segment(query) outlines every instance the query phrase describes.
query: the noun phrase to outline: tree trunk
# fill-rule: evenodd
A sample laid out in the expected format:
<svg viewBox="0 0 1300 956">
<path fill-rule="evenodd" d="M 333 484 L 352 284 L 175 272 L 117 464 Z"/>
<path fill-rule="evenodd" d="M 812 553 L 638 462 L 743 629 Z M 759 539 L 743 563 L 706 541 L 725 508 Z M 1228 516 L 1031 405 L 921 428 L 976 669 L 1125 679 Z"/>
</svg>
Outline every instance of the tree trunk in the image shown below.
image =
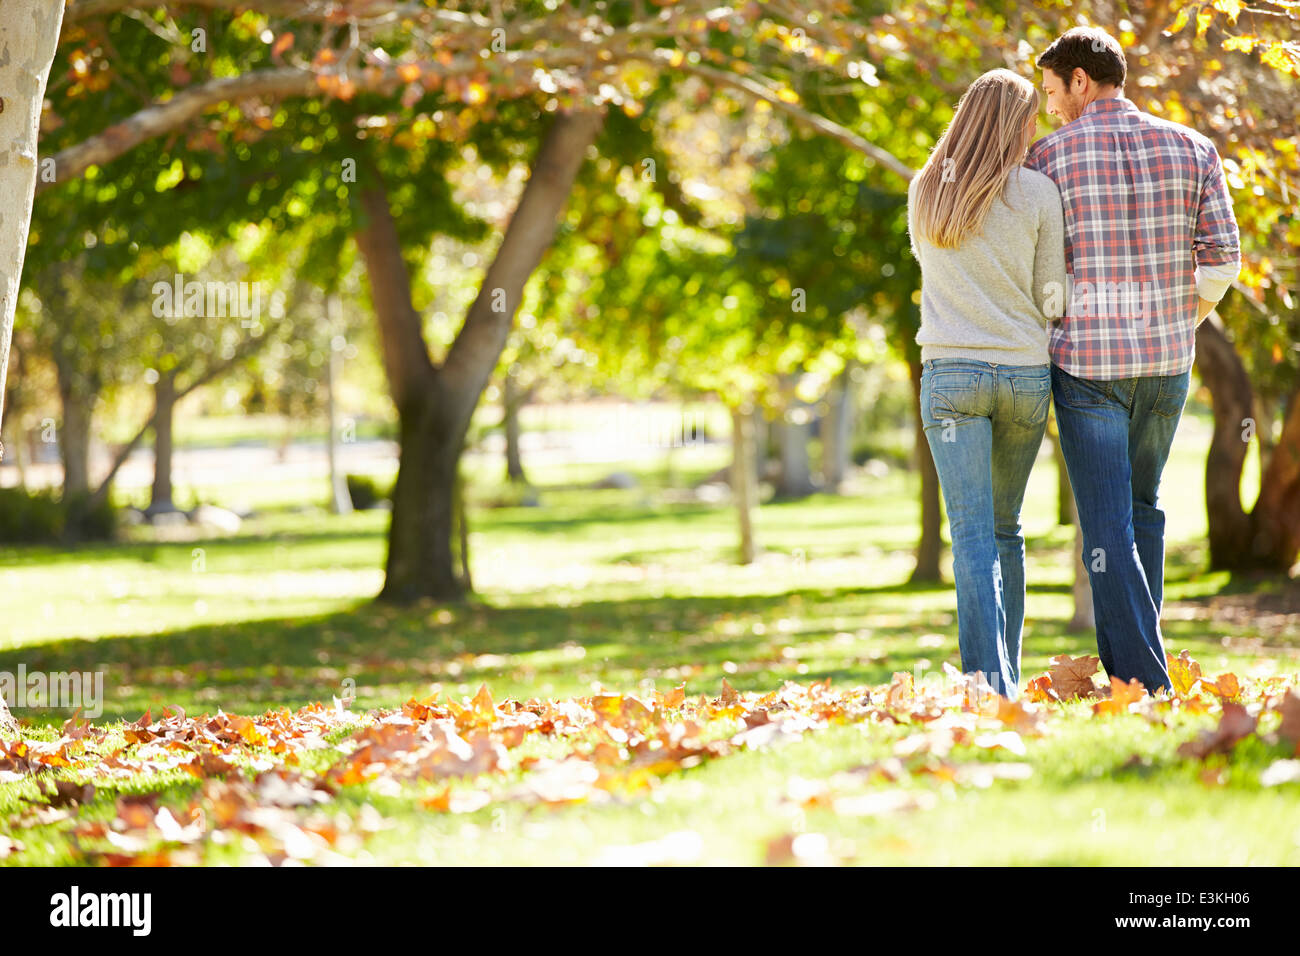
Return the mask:
<svg viewBox="0 0 1300 956">
<path fill-rule="evenodd" d="M 1253 385 L 1235 349 L 1210 317 L 1197 327 L 1196 362 L 1202 381 L 1210 391 L 1214 416 L 1214 431 L 1206 467 L 1206 499 L 1211 569 L 1289 571 L 1300 552 L 1300 390 L 1291 396 L 1284 416 L 1282 434 L 1261 474 L 1260 494 L 1252 511 L 1247 514 L 1241 504 L 1240 488 L 1241 476 L 1250 438 L 1258 436 Z"/>
<path fill-rule="evenodd" d="M 528 394 L 521 394 L 513 376 L 507 372 L 504 380 L 503 397 L 503 418 L 506 446 L 506 483 L 524 485 L 528 484 L 523 468 L 520 449 L 520 412 L 526 403 Z"/>
<path fill-rule="evenodd" d="M 829 411 L 822 421 L 823 485 L 825 491 L 837 493 L 848 469 L 850 442 L 853 430 L 853 394 L 851 373 L 855 363 L 849 360 L 827 399 Z"/>
<path fill-rule="evenodd" d="M 176 400 L 176 372 L 172 371 L 160 376 L 155 385 L 155 405 L 157 413 L 153 422 L 155 470 L 149 512 L 156 513 L 176 510 L 173 501 L 172 474 L 173 446 L 173 417 Z"/>
<path fill-rule="evenodd" d="M 11 439 L 10 456 L 16 468 L 18 479 L 17 486 L 25 490 L 28 486 L 27 466 L 31 457 L 31 437 L 26 426 L 26 414 L 29 401 L 27 391 L 19 384 L 8 388 L 9 432 Z M 16 378 L 19 383 L 28 382 L 27 371 L 26 349 L 12 349 L 11 354 L 16 370 Z M 4 383 L 0 381 L 0 388 L 5 388 Z M 0 448 L 4 447 L 0 440 Z"/>
<path fill-rule="evenodd" d="M 453 519 L 455 523 L 455 538 L 457 545 L 457 557 L 459 561 L 459 586 L 466 592 L 471 592 L 473 588 L 470 572 L 469 531 L 467 511 L 466 491 L 463 472 L 458 467 L 453 490 Z"/>
<path fill-rule="evenodd" d="M 1059 431 L 1055 423 L 1055 414 L 1053 410 L 1048 433 L 1051 441 L 1053 456 L 1057 471 L 1057 526 L 1069 526 L 1076 523 L 1072 489 L 1060 441 Z"/>
<path fill-rule="evenodd" d="M 64 471 L 63 498 L 65 502 L 88 498 L 90 494 L 89 461 L 93 409 L 98 393 L 77 382 L 75 372 L 59 371 L 62 422 L 58 434 L 58 444 Z"/>
<path fill-rule="evenodd" d="M 342 377 L 342 353 L 334 345 L 334 338 L 341 328 L 339 321 L 340 307 L 337 295 L 331 294 L 326 296 L 327 330 L 327 360 L 325 364 L 328 430 L 327 443 L 328 467 L 330 487 L 330 511 L 334 514 L 343 515 L 352 513 L 353 509 L 345 475 L 338 465 L 339 426 L 337 400 L 337 389 Z"/>
<path fill-rule="evenodd" d="M 756 557 L 756 546 L 753 523 L 753 510 L 757 502 L 757 481 L 753 469 L 755 458 L 753 447 L 754 435 L 754 418 L 753 409 L 749 404 L 731 407 L 733 457 L 731 479 L 733 498 L 737 508 L 740 534 L 739 547 L 739 564 L 750 565 Z"/>
<path fill-rule="evenodd" d="M 1095 613 L 1089 575 L 1083 559 L 1083 534 L 1078 520 L 1077 507 L 1067 473 L 1062 465 L 1061 470 L 1063 476 L 1068 523 L 1073 526 L 1073 553 L 1074 575 L 1072 586 L 1073 610 L 1071 619 L 1067 625 L 1066 630 L 1073 633 L 1088 631 L 1095 628 Z"/>
<path fill-rule="evenodd" d="M 780 468 L 775 497 L 779 499 L 793 499 L 806 497 L 816 490 L 811 477 L 808 447 L 810 429 L 808 422 L 800 422 L 795 419 L 806 413 L 807 405 L 794 394 L 795 375 L 782 375 L 782 389 L 783 409 L 773 424 L 776 435 L 777 450 Z"/>
<path fill-rule="evenodd" d="M 424 596 L 440 600 L 460 600 L 465 595 L 453 559 L 452 539 L 456 472 L 462 443 L 450 436 L 445 404 L 428 399 L 411 402 L 400 411 L 400 454 L 398 475 L 393 494 L 385 583 L 379 599 L 399 603 L 410 603 Z"/>
<path fill-rule="evenodd" d="M 940 488 L 936 469 L 925 433 L 920 413 L 920 380 L 922 368 L 919 360 L 909 361 L 914 396 L 915 430 L 915 454 L 921 477 L 921 535 L 916 552 L 916 566 L 910 578 L 911 583 L 941 581 L 940 561 L 942 554 Z"/>
<path fill-rule="evenodd" d="M 48 76 L 61 26 L 64 4 L 47 0 L 5 0 L 0 13 L 0 193 L 0 421 L 3 417 L 4 390 L 14 318 L 26 249 L 38 169 L 38 128 Z"/>
<path fill-rule="evenodd" d="M 1266 567 L 1283 572 L 1288 572 L 1300 554 L 1300 388 L 1291 395 L 1285 415 L 1282 434 L 1270 457 L 1267 469 L 1262 475 L 1260 495 L 1251 515 L 1254 534 L 1252 541 L 1254 553 L 1259 556 Z"/>
<path fill-rule="evenodd" d="M 1210 391 L 1214 425 L 1212 440 L 1206 463 L 1205 480 L 1210 563 L 1212 569 L 1238 568 L 1251 549 L 1251 519 L 1242 507 L 1240 491 L 1242 471 L 1249 445 L 1247 429 L 1254 404 L 1253 388 L 1245 368 L 1234 348 L 1215 323 L 1217 319 L 1209 318 L 1201 323 L 1196 330 L 1195 361 L 1201 380 Z"/>
<path fill-rule="evenodd" d="M 402 604 L 427 596 L 439 600 L 463 600 L 466 588 L 454 565 L 451 543 L 454 489 L 459 459 L 474 409 L 499 359 L 528 279 L 549 246 L 577 174 L 604 121 L 600 113 L 577 111 L 556 116 L 541 146 L 530 177 L 465 322 L 439 368 L 431 364 L 419 317 L 411 302 L 410 281 L 384 185 L 377 169 L 370 167 L 361 199 L 365 220 L 355 237 L 367 267 L 389 385 L 400 420 L 401 447 L 398 477 L 394 491 L 385 584 L 378 599 Z"/>
</svg>

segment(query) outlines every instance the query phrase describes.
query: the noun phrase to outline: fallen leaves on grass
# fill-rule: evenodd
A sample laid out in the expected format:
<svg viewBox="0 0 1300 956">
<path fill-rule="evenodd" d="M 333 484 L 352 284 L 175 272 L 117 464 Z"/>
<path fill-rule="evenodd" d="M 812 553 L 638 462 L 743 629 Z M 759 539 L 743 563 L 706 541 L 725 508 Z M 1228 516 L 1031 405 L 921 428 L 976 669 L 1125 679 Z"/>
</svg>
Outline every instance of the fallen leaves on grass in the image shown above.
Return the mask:
<svg viewBox="0 0 1300 956">
<path fill-rule="evenodd" d="M 36 779 L 40 795 L 8 820 L 8 828 L 60 827 L 80 860 L 108 865 L 174 865 L 201 861 L 210 846 L 236 845 L 255 863 L 347 863 L 368 833 L 386 824 L 368 804 L 358 816 L 327 812 L 343 788 L 365 786 L 437 814 L 475 814 L 511 803 L 528 807 L 557 808 L 640 799 L 670 776 L 712 761 L 798 739 L 836 725 L 859 724 L 867 734 L 888 733 L 893 755 L 812 781 L 793 780 L 783 802 L 807 810 L 859 818 L 930 809 L 952 786 L 979 788 L 1032 778 L 1029 740 L 1051 733 L 1063 712 L 1108 721 L 1140 715 L 1163 727 L 1164 715 L 1209 713 L 1218 725 L 1177 748 L 1182 758 L 1231 753 L 1241 740 L 1259 730 L 1259 714 L 1276 711 L 1281 725 L 1266 739 L 1300 749 L 1300 696 L 1273 678 L 1242 683 L 1230 673 L 1211 680 L 1185 652 L 1168 660 L 1174 695 L 1152 698 L 1137 680 L 1095 684 L 1098 658 L 1058 656 L 1015 702 L 990 692 L 988 685 L 945 664 L 942 681 L 920 681 L 901 671 L 883 686 L 833 688 L 829 678 L 805 686 L 789 680 L 772 692 L 740 691 L 723 678 L 719 694 L 687 697 L 685 684 L 644 695 L 605 691 L 572 699 L 495 700 L 486 683 L 470 698 L 410 700 L 396 709 L 350 714 L 339 701 L 248 716 L 221 712 L 190 717 L 178 708 L 164 708 L 158 720 L 148 712 L 113 735 L 74 714 L 55 741 L 0 741 L 0 783 Z M 843 860 L 846 854 L 815 833 L 780 835 L 766 847 L 770 859 L 802 863 Z M 694 859 L 699 845 L 681 834 L 672 840 L 608 848 L 608 861 L 646 864 Z M 123 779 L 179 772 L 197 779 L 200 791 L 188 804 L 169 799 L 165 790 L 140 795 L 116 792 Z M 1295 781 L 1298 761 L 1280 760 L 1264 773 L 1267 787 Z M 106 803 L 113 813 L 108 819 L 81 820 L 81 807 Z M 329 748 L 330 756 L 306 772 L 305 753 Z M 1227 784 L 1221 768 L 1210 766 L 1202 780 L 1211 785 Z M 23 853 L 23 844 L 9 838 L 0 855 Z M 1068 703 L 1079 698 L 1092 702 L 1082 709 Z"/>
</svg>

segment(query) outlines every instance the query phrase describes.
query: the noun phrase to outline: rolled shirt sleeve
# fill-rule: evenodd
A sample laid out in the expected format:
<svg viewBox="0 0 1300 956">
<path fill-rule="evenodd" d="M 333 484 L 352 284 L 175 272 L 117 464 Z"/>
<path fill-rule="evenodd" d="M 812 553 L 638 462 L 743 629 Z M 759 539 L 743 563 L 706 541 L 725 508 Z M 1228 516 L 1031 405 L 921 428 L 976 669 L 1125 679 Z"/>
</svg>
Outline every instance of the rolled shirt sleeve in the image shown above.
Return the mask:
<svg viewBox="0 0 1300 956">
<path fill-rule="evenodd" d="M 1239 233 L 1220 158 L 1211 144 L 1209 148 L 1208 171 L 1202 185 L 1193 248 L 1196 265 L 1195 279 L 1198 296 L 1208 301 L 1219 302 L 1241 270 Z"/>
</svg>

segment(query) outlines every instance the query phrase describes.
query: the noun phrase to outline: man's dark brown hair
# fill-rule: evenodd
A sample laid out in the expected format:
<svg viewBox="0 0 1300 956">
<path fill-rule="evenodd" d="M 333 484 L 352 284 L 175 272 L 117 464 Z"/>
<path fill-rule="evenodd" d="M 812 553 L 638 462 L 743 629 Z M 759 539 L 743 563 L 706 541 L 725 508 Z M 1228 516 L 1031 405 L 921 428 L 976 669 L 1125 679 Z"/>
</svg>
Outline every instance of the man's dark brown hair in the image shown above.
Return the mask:
<svg viewBox="0 0 1300 956">
<path fill-rule="evenodd" d="M 1035 61 L 1039 68 L 1050 68 L 1068 86 L 1076 68 L 1082 68 L 1094 82 L 1122 87 L 1126 77 L 1126 61 L 1118 41 L 1102 29 L 1093 27 L 1076 27 L 1061 35 Z"/>
</svg>

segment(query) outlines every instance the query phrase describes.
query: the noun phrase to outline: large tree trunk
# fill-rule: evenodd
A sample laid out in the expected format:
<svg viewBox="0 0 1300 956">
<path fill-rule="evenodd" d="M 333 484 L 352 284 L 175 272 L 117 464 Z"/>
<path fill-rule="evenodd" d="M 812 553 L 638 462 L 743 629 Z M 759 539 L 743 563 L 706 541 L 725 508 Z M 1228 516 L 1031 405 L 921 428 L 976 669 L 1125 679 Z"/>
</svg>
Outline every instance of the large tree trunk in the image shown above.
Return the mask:
<svg viewBox="0 0 1300 956">
<path fill-rule="evenodd" d="M 916 552 L 916 566 L 910 579 L 912 583 L 941 581 L 940 561 L 942 554 L 940 488 L 936 469 L 925 433 L 920 413 L 920 380 L 922 368 L 919 360 L 909 361 L 914 395 L 915 429 L 915 453 L 921 477 L 921 535 Z"/>
<path fill-rule="evenodd" d="M 853 392 L 851 374 L 856 362 L 849 360 L 827 397 L 828 411 L 822 421 L 822 459 L 823 489 L 836 494 L 848 470 L 850 443 L 853 430 Z"/>
<path fill-rule="evenodd" d="M 149 513 L 174 511 L 172 480 L 173 440 L 173 418 L 176 399 L 176 372 L 172 371 L 161 375 L 155 385 L 155 405 L 156 413 L 153 424 L 154 440 L 154 476 Z"/>
<path fill-rule="evenodd" d="M 394 489 L 385 585 L 378 599 L 404 604 L 426 596 L 439 600 L 463 600 L 466 586 L 454 565 L 452 546 L 454 489 L 459 458 L 474 409 L 500 357 L 527 281 L 549 245 L 577 174 L 604 121 L 600 113 L 577 111 L 556 116 L 543 142 L 518 205 L 465 322 L 439 368 L 431 363 L 418 316 L 411 302 L 410 282 L 384 185 L 376 168 L 369 169 L 361 200 L 366 220 L 355 236 L 368 270 L 388 381 L 400 421 L 401 447 L 398 478 Z"/>
<path fill-rule="evenodd" d="M 14 319 L 30 223 L 37 172 L 38 129 L 47 80 L 61 26 L 64 4 L 47 0 L 5 0 L 0 11 L 0 123 L 0 420 L 3 416 L 4 390 Z"/>
<path fill-rule="evenodd" d="M 1197 326 L 1196 363 L 1203 383 L 1210 389 L 1214 418 L 1214 431 L 1206 468 L 1206 499 L 1211 569 L 1288 571 L 1300 553 L 1300 390 L 1292 395 L 1286 411 L 1281 438 L 1275 446 L 1262 473 L 1260 493 L 1252 512 L 1246 513 L 1241 503 L 1240 486 L 1243 465 L 1252 435 L 1248 427 L 1254 421 L 1254 392 L 1245 366 L 1211 317 Z"/>
<path fill-rule="evenodd" d="M 732 425 L 732 444 L 733 458 L 731 470 L 731 486 L 739 520 L 740 536 L 738 554 L 740 564 L 746 565 L 752 563 L 756 555 L 756 546 L 753 523 L 753 510 L 757 502 L 757 476 L 754 471 L 754 420 L 753 407 L 746 405 L 731 407 Z"/>
<path fill-rule="evenodd" d="M 1241 503 L 1240 487 L 1243 466 L 1249 446 L 1247 428 L 1254 404 L 1253 388 L 1245 368 L 1231 343 L 1226 339 L 1211 317 L 1200 324 L 1196 331 L 1196 367 L 1202 381 L 1211 393 L 1214 429 L 1206 464 L 1205 481 L 1210 563 L 1212 569 L 1235 567 L 1250 550 L 1251 522 Z"/>
</svg>

